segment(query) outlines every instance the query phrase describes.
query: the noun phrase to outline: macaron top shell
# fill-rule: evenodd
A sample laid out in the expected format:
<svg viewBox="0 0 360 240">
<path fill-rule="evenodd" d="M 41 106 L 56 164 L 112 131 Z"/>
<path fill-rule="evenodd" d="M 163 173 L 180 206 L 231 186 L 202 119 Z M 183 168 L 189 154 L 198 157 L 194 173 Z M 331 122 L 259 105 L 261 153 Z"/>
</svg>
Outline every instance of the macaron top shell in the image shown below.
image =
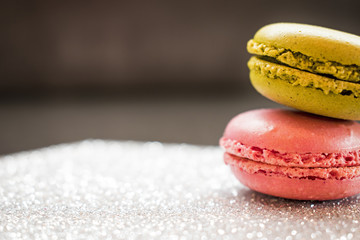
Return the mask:
<svg viewBox="0 0 360 240">
<path fill-rule="evenodd" d="M 253 41 L 280 48 L 290 49 L 294 52 L 299 52 L 310 57 L 320 60 L 327 61 L 332 61 L 340 63 L 344 65 L 360 65 L 360 37 L 352 34 L 340 31 L 312 25 L 291 23 L 277 23 L 273 24 L 267 25 L 258 30 L 254 37 Z"/>
<path fill-rule="evenodd" d="M 360 149 L 360 124 L 354 121 L 350 121 L 333 119 L 310 114 L 298 111 L 279 109 L 258 109 L 239 114 L 230 121 L 225 130 L 223 138 L 237 141 L 248 146 L 253 146 L 285 153 L 329 153 L 355 151 Z"/>
</svg>

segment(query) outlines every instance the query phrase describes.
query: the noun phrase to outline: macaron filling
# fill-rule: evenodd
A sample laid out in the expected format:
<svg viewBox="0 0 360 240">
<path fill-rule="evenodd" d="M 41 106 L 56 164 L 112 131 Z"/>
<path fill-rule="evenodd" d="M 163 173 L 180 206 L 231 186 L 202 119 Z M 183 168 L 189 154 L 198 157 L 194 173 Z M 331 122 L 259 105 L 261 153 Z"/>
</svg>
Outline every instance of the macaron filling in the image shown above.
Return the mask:
<svg viewBox="0 0 360 240">
<path fill-rule="evenodd" d="M 279 176 L 291 178 L 306 179 L 314 180 L 317 179 L 325 180 L 328 179 L 334 179 L 338 180 L 351 179 L 356 178 L 360 176 L 360 166 L 344 167 L 315 168 L 288 167 L 280 166 L 258 162 L 245 158 L 238 157 L 225 152 L 224 156 L 224 160 L 227 165 L 234 166 L 241 169 L 246 172 L 250 174 L 260 174 L 268 176 Z"/>
<path fill-rule="evenodd" d="M 268 59 L 252 56 L 248 63 L 248 66 L 251 71 L 255 71 L 264 76 L 271 79 L 278 79 L 283 80 L 289 83 L 294 86 L 299 86 L 313 88 L 323 91 L 325 95 L 331 93 L 335 94 L 339 94 L 348 96 L 352 95 L 356 98 L 360 96 L 360 84 L 344 81 L 334 79 L 320 75 L 315 75 L 312 73 L 300 70 L 283 65 L 276 62 L 272 62 Z"/>
<path fill-rule="evenodd" d="M 305 153 L 285 152 L 283 153 L 275 150 L 257 147 L 258 146 L 247 146 L 238 141 L 230 139 L 224 137 L 220 139 L 220 145 L 224 148 L 227 153 L 237 157 L 242 158 L 250 159 L 257 162 L 269 164 L 279 166 L 300 167 L 315 168 L 313 167 L 322 168 L 335 167 L 358 166 L 360 165 L 360 150 L 352 151 L 345 151 L 333 153 Z"/>
<path fill-rule="evenodd" d="M 259 43 L 253 40 L 248 41 L 247 48 L 248 52 L 260 56 L 266 56 L 272 58 L 277 61 L 281 63 L 289 66 L 295 68 L 318 74 L 327 75 L 331 76 L 339 80 L 354 82 L 360 82 L 360 66 L 354 65 L 343 65 L 339 63 L 332 61 L 320 61 L 299 52 L 294 52 L 288 49 L 269 46 L 263 43 Z"/>
</svg>

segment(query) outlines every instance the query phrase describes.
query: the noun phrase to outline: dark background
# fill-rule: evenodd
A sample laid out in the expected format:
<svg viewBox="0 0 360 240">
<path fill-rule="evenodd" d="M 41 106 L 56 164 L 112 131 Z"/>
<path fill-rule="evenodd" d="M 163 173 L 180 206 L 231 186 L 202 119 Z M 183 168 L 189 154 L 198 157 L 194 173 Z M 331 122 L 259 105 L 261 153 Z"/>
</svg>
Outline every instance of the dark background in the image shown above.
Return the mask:
<svg viewBox="0 0 360 240">
<path fill-rule="evenodd" d="M 216 144 L 230 118 L 240 112 L 254 108 L 281 107 L 262 97 L 253 90 L 248 79 L 246 43 L 261 26 L 275 22 L 296 22 L 324 26 L 360 35 L 360 1 L 179 1 L 2 1 L 0 9 L 1 22 L 0 45 L 0 155 L 65 142 L 71 142 L 90 138 L 191 143 L 196 144 Z"/>
</svg>

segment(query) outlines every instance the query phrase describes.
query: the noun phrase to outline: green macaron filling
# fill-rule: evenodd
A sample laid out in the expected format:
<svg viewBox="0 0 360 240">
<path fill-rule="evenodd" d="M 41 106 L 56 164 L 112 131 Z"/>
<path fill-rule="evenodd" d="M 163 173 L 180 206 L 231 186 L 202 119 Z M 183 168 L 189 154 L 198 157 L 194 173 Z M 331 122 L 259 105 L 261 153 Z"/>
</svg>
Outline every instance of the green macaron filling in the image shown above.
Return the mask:
<svg viewBox="0 0 360 240">
<path fill-rule="evenodd" d="M 250 40 L 247 45 L 247 48 L 250 53 L 260 56 L 266 56 L 272 58 L 280 63 L 285 64 L 291 67 L 310 72 L 317 74 L 327 75 L 340 80 L 352 82 L 360 82 L 360 66 L 354 65 L 343 65 L 339 63 L 331 61 L 319 61 L 311 57 L 305 55 L 299 52 L 294 52 L 288 49 L 283 48 L 279 48 L 254 41 L 255 40 Z"/>
<path fill-rule="evenodd" d="M 278 64 L 276 60 L 268 57 L 257 57 L 253 56 L 248 63 L 248 67 L 253 71 L 255 71 L 266 77 L 273 79 L 278 79 L 286 81 L 295 86 L 299 85 L 303 87 L 314 88 L 322 91 L 326 94 L 332 93 L 335 94 L 348 95 L 352 95 L 356 98 L 360 96 L 360 84 L 344 81 L 337 80 L 335 79 L 320 75 L 315 75 L 311 73 L 282 65 Z"/>
</svg>

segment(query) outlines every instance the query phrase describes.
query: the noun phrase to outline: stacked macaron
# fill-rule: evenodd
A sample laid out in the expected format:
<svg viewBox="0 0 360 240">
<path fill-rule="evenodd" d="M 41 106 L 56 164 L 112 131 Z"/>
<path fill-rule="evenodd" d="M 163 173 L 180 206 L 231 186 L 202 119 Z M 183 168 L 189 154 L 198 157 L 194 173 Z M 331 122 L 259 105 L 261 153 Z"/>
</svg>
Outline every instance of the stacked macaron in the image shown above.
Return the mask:
<svg viewBox="0 0 360 240">
<path fill-rule="evenodd" d="M 262 27 L 248 43 L 247 49 L 253 56 L 248 63 L 250 71 L 250 79 L 255 89 L 264 96 L 274 101 L 299 110 L 265 109 L 254 110 L 239 114 L 229 122 L 219 143 L 225 150 L 224 159 L 240 182 L 256 191 L 275 196 L 303 200 L 323 200 L 338 199 L 360 193 L 360 124 L 353 120 L 360 120 L 360 37 L 350 34 L 326 28 L 302 24 L 286 23 L 278 23 Z"/>
</svg>

